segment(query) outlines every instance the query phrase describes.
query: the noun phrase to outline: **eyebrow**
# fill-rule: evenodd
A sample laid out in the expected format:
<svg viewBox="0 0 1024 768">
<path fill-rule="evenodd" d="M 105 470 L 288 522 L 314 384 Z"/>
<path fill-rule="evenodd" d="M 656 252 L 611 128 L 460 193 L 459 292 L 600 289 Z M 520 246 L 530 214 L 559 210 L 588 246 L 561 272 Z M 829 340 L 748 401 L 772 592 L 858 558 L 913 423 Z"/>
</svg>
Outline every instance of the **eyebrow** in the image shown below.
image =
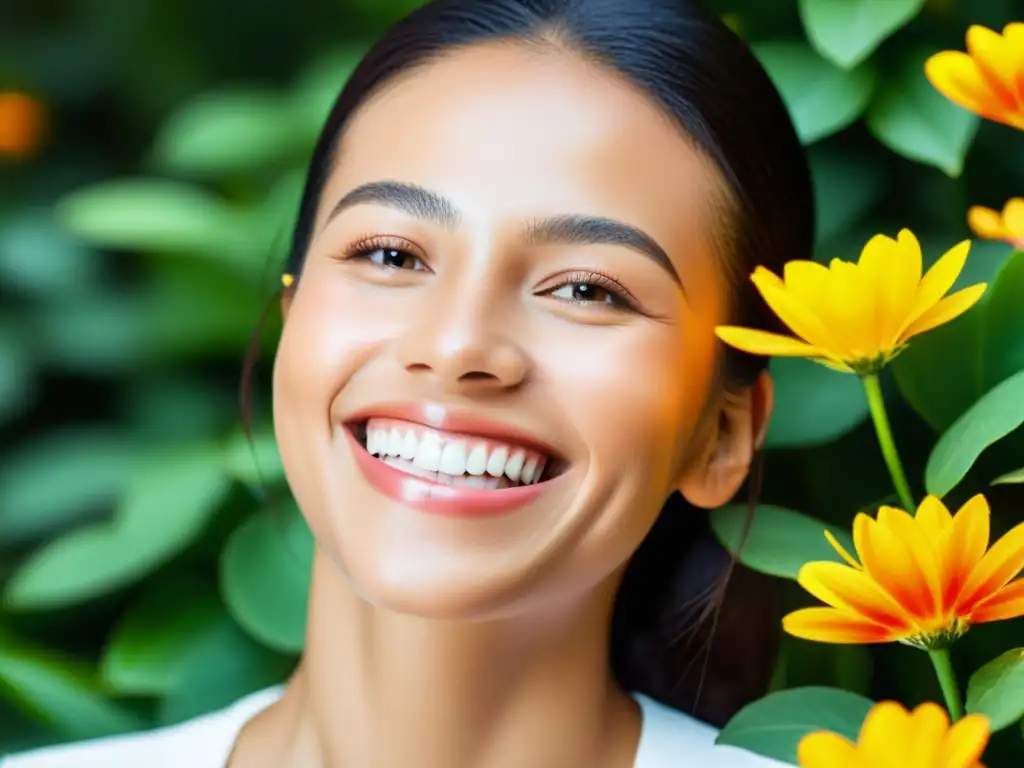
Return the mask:
<svg viewBox="0 0 1024 768">
<path fill-rule="evenodd" d="M 536 244 L 618 245 L 626 247 L 651 259 L 669 274 L 677 285 L 682 288 L 682 282 L 667 253 L 654 238 L 637 228 L 609 218 L 576 214 L 562 214 L 532 221 L 527 227 L 526 236 L 529 242 Z M 348 208 L 363 204 L 376 204 L 398 210 L 416 218 L 430 220 L 447 229 L 455 229 L 461 222 L 461 213 L 453 203 L 437 193 L 416 185 L 393 181 L 381 181 L 364 184 L 350 191 L 335 205 L 327 219 L 329 221 Z"/>
</svg>

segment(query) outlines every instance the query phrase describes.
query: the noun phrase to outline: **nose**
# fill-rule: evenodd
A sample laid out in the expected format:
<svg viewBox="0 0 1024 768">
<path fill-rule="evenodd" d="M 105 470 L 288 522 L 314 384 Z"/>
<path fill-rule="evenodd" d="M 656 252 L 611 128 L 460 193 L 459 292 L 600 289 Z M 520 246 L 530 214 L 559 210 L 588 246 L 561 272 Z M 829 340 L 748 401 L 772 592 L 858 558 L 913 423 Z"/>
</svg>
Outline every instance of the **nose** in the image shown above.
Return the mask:
<svg viewBox="0 0 1024 768">
<path fill-rule="evenodd" d="M 455 394 L 481 394 L 514 388 L 523 382 L 528 372 L 528 360 L 524 350 L 516 341 L 506 313 L 500 312 L 492 292 L 480 290 L 466 290 L 463 282 L 463 290 L 455 292 L 440 291 L 422 305 L 421 315 L 413 319 L 408 330 L 397 342 L 397 354 L 400 362 L 407 371 L 417 376 L 430 377 L 440 390 Z"/>
</svg>

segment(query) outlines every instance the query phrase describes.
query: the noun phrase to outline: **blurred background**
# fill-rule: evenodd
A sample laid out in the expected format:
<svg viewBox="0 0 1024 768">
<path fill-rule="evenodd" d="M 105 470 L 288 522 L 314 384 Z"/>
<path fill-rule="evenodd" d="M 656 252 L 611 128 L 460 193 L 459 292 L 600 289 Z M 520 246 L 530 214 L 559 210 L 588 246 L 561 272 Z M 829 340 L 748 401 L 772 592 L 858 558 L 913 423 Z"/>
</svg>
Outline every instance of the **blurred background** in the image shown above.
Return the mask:
<svg viewBox="0 0 1024 768">
<path fill-rule="evenodd" d="M 270 432 L 269 373 L 279 320 L 274 301 L 308 155 L 331 102 L 364 49 L 418 0 L 174 0 L 1 0 L 0 5 L 0 703 L 0 755 L 38 745 L 180 722 L 287 677 L 301 648 L 311 539 L 287 495 Z M 965 209 L 974 203 L 997 207 L 1024 190 L 1024 134 L 978 120 L 935 94 L 922 75 L 922 60 L 939 49 L 963 49 L 965 28 L 974 22 L 997 28 L 1024 17 L 1024 0 L 714 0 L 707 4 L 750 42 L 783 93 L 813 162 L 820 209 L 818 259 L 855 258 L 868 236 L 909 226 L 920 236 L 930 260 L 967 236 Z M 847 526 L 855 511 L 886 497 L 890 489 L 858 381 L 802 361 L 773 363 L 780 402 L 770 435 L 765 500 Z M 1024 339 L 1007 332 L 1024 314 L 1024 278 L 1005 282 L 983 329 L 976 311 L 916 343 L 885 380 L 899 442 L 915 481 L 936 436 L 985 390 L 1024 367 Z M 925 654 L 905 647 L 831 648 L 786 639 L 775 686 L 837 685 L 875 697 L 940 700 Z M 970 671 L 1023 639 L 1019 621 L 976 629 L 954 653 L 962 670 Z M 956 503 L 1022 463 L 1024 439 L 995 445 L 950 501 Z M 992 279 L 1010 254 L 1008 245 L 977 242 L 961 283 Z M 263 353 L 251 384 L 252 442 L 241 431 L 240 374 L 250 341 Z M 997 533 L 1024 515 L 1023 485 L 992 488 Z M 1020 766 L 1024 760 L 1020 731 L 998 734 L 989 766 Z M 786 599 L 795 606 L 808 599 L 794 588 Z"/>
</svg>

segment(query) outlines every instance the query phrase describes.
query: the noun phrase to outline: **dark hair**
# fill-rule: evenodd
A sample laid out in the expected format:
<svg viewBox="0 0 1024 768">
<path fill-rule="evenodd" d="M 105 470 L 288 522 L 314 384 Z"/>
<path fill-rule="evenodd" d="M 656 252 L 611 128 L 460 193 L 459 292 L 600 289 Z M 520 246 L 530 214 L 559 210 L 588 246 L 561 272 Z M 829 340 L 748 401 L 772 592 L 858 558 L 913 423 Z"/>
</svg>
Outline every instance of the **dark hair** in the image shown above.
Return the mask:
<svg viewBox="0 0 1024 768">
<path fill-rule="evenodd" d="M 746 277 L 760 263 L 776 270 L 789 258 L 810 258 L 813 241 L 813 198 L 806 158 L 781 99 L 759 63 L 733 31 L 688 0 L 434 0 L 395 25 L 362 60 L 337 99 L 314 150 L 286 270 L 298 277 L 312 232 L 316 210 L 345 126 L 359 107 L 393 79 L 461 47 L 492 40 L 522 40 L 565 47 L 623 76 L 648 94 L 717 167 L 730 193 L 720 235 L 725 271 L 733 287 L 731 322 L 754 327 L 772 327 L 772 317 Z M 778 613 L 772 580 L 741 568 L 711 536 L 707 514 L 693 509 L 674 493 L 628 566 L 617 599 L 612 623 L 611 666 L 620 684 L 719 725 L 743 705 L 763 694 L 769 683 L 778 643 Z M 767 362 L 726 348 L 719 374 L 726 387 L 751 386 Z M 707 616 L 712 605 L 714 621 L 692 621 L 697 610 Z"/>
</svg>

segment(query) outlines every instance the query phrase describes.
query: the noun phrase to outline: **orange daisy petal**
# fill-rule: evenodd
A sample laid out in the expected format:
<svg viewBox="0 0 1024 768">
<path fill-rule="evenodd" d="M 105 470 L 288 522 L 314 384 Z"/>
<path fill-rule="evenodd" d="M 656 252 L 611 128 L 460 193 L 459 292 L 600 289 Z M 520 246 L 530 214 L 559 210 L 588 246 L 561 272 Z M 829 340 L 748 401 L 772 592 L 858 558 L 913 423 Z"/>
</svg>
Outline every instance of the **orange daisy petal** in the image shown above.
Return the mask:
<svg viewBox="0 0 1024 768">
<path fill-rule="evenodd" d="M 950 724 L 946 711 L 936 704 L 928 702 L 919 706 L 912 712 L 908 729 L 907 758 L 917 760 L 922 766 L 937 766 L 941 765 L 943 747 Z"/>
<path fill-rule="evenodd" d="M 1012 529 L 996 542 L 981 559 L 972 571 L 958 599 L 958 608 L 966 613 L 972 612 L 974 605 L 991 596 L 1017 576 L 1024 567 L 1024 522 Z"/>
<path fill-rule="evenodd" d="M 971 230 L 979 237 L 990 240 L 1004 240 L 1009 237 L 1009 233 L 1004 225 L 1003 216 L 995 210 L 981 206 L 972 206 L 967 213 L 967 223 Z"/>
<path fill-rule="evenodd" d="M 800 638 L 823 643 L 854 644 L 885 643 L 899 639 L 903 635 L 888 628 L 833 608 L 821 607 L 798 609 L 783 618 L 783 628 L 789 634 Z"/>
<path fill-rule="evenodd" d="M 986 623 L 1016 618 L 1024 615 L 1024 579 L 1019 579 L 1008 584 L 997 591 L 990 597 L 978 604 L 971 613 L 970 618 L 971 623 Z"/>
<path fill-rule="evenodd" d="M 860 616 L 874 623 L 890 627 L 898 631 L 907 631 L 911 628 L 904 611 L 864 572 L 838 563 L 823 561 L 808 563 L 801 568 L 798 575 L 798 583 L 809 593 L 829 605 Z"/>
<path fill-rule="evenodd" d="M 1005 48 L 1006 41 L 998 32 L 979 25 L 972 25 L 967 32 L 966 39 L 968 51 L 988 85 L 993 98 L 1000 109 L 1009 111 L 1015 109 L 1017 98 L 1009 86 L 1017 74 L 1015 63 Z"/>
<path fill-rule="evenodd" d="M 932 56 L 925 62 L 925 74 L 934 87 L 947 98 L 963 108 L 980 115 L 989 113 L 992 97 L 987 83 L 976 63 L 968 54 L 958 51 L 943 51 Z"/>
<path fill-rule="evenodd" d="M 928 495 L 922 500 L 915 514 L 914 519 L 928 538 L 933 541 L 938 541 L 952 527 L 953 517 L 941 500 L 933 495 Z"/>
<path fill-rule="evenodd" d="M 865 570 L 901 607 L 914 617 L 923 620 L 930 620 L 935 616 L 933 588 L 918 566 L 912 553 L 900 538 L 868 516 L 862 513 L 856 516 L 854 522 L 854 537 L 857 550 Z"/>
<path fill-rule="evenodd" d="M 981 494 L 977 494 L 962 505 L 953 518 L 951 527 L 940 541 L 940 548 L 945 579 L 943 591 L 943 603 L 946 607 L 955 605 L 963 588 L 972 572 L 984 555 L 989 544 L 990 528 L 990 509 L 986 498 Z"/>
<path fill-rule="evenodd" d="M 894 751 L 905 752 L 910 728 L 910 714 L 899 704 L 891 701 L 878 703 L 868 714 L 862 726 L 858 741 L 858 749 L 864 762 L 868 765 L 886 764 L 890 762 Z"/>
</svg>

